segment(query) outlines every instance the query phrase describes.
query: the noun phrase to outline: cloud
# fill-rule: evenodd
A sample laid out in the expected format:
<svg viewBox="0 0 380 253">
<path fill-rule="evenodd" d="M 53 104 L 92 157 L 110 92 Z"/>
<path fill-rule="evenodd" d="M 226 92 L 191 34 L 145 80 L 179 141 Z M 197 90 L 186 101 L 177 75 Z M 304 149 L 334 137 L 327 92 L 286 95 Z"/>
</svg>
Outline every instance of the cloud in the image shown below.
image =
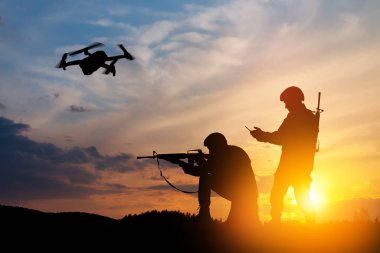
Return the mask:
<svg viewBox="0 0 380 253">
<path fill-rule="evenodd" d="M 73 142 L 74 141 L 72 136 L 68 135 L 65 135 L 64 138 L 65 141 L 68 142 Z"/>
<path fill-rule="evenodd" d="M 70 105 L 68 109 L 69 111 L 74 112 L 89 112 L 92 111 L 88 108 L 81 106 L 74 105 Z"/>
<path fill-rule="evenodd" d="M 58 99 L 60 95 L 58 92 L 54 92 L 56 93 L 43 95 L 38 98 L 41 100 L 46 99 L 50 99 L 50 98 L 54 99 Z"/>
<path fill-rule="evenodd" d="M 148 45 L 161 42 L 163 39 L 167 38 L 167 36 L 177 28 L 179 27 L 179 24 L 175 22 L 164 20 L 163 20 L 142 28 L 139 32 L 140 32 L 139 37 L 139 41 L 145 45 Z"/>
<path fill-rule="evenodd" d="M 86 21 L 90 24 L 103 27 L 112 28 L 117 28 L 129 31 L 130 32 L 134 32 L 135 30 L 136 29 L 132 26 L 126 23 L 119 22 L 115 22 L 109 19 L 105 18 L 103 18 L 93 21 Z"/>
<path fill-rule="evenodd" d="M 15 123 L 12 121 L 2 117 L 0 117 L 0 130 L 1 128 L 0 135 L 3 137 L 11 136 L 20 134 L 21 133 L 30 129 L 30 126 L 26 124 L 20 123 Z"/>
<path fill-rule="evenodd" d="M 18 123 L 6 118 L 0 117 L 0 158 L 1 162 L 0 171 L 0 199 L 30 199 L 53 198 L 83 197 L 96 193 L 100 194 L 115 191 L 119 191 L 125 189 L 119 185 L 113 188 L 114 184 L 106 183 L 100 188 L 103 177 L 102 171 L 112 171 L 116 173 L 126 173 L 137 170 L 140 166 L 144 166 L 144 164 L 135 163 L 130 154 L 122 154 L 113 156 L 103 155 L 93 146 L 83 148 L 79 147 L 75 147 L 68 149 L 63 149 L 50 143 L 43 143 L 34 141 L 21 134 L 30 129 L 29 125 L 22 123 Z"/>
<path fill-rule="evenodd" d="M 185 191 L 196 192 L 198 188 L 198 184 L 175 184 L 175 188 L 176 187 L 181 190 Z M 162 185 L 157 185 L 151 186 L 146 189 L 150 190 L 168 190 L 173 191 L 173 187 L 167 184 L 160 184 Z"/>
<path fill-rule="evenodd" d="M 6 106 L 2 103 L 0 101 L 0 109 L 6 109 Z"/>
<path fill-rule="evenodd" d="M 110 168 L 116 171 L 121 172 L 126 172 L 130 171 L 132 167 L 135 168 L 139 167 L 132 164 L 138 164 L 136 163 L 126 165 L 126 161 L 131 161 L 136 158 L 134 156 L 130 154 L 123 153 L 118 155 L 112 156 L 103 156 L 102 159 L 95 164 L 96 168 L 100 170 L 110 169 Z"/>
</svg>

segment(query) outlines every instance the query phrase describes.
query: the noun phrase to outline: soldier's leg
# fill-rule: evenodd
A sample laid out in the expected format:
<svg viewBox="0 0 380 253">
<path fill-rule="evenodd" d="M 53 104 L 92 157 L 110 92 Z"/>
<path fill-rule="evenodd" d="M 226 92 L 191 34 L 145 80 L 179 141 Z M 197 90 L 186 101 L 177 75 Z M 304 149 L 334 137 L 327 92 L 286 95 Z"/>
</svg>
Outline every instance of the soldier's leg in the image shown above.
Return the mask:
<svg viewBox="0 0 380 253">
<path fill-rule="evenodd" d="M 278 173 L 276 173 L 274 179 L 273 187 L 271 193 L 270 199 L 271 207 L 271 211 L 272 221 L 278 224 L 281 220 L 281 214 L 283 210 L 284 206 L 283 201 L 285 195 L 290 185 L 289 181 L 285 176 Z"/>
<path fill-rule="evenodd" d="M 199 209 L 198 218 L 202 220 L 207 220 L 211 219 L 210 213 L 210 209 L 209 209 L 211 201 L 210 199 L 211 197 L 211 190 L 210 177 L 206 175 L 201 175 L 199 178 L 198 200 L 199 204 Z"/>
<path fill-rule="evenodd" d="M 210 178 L 207 176 L 201 176 L 200 175 L 199 180 L 198 200 L 200 206 L 203 207 L 209 207 L 211 202 L 210 199 L 211 195 L 211 191 Z"/>
<path fill-rule="evenodd" d="M 198 194 L 200 207 L 200 214 L 201 216 L 201 211 L 205 213 L 209 211 L 211 193 L 211 189 L 212 190 L 222 197 L 232 202 L 233 196 L 236 195 L 235 191 L 237 190 L 236 187 L 232 187 L 220 178 L 214 176 L 208 175 L 201 175 L 199 182 L 199 190 Z M 239 206 L 233 205 L 231 202 L 231 209 L 229 215 L 227 219 L 228 220 L 233 216 L 235 216 L 235 213 L 240 210 Z"/>
<path fill-rule="evenodd" d="M 306 222 L 310 223 L 314 223 L 315 221 L 315 209 L 313 204 L 310 198 L 310 189 L 311 179 L 309 176 L 297 181 L 294 185 L 293 184 L 295 197 L 298 204 L 305 216 Z"/>
</svg>

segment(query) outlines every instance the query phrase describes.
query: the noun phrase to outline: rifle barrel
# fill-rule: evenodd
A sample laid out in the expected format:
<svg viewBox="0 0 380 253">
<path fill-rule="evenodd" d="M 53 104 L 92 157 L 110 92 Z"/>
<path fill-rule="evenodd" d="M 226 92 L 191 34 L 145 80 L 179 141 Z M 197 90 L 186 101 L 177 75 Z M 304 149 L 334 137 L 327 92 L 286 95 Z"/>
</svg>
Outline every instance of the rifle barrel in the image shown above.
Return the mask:
<svg viewBox="0 0 380 253">
<path fill-rule="evenodd" d="M 152 156 L 137 156 L 137 159 L 142 159 L 151 158 L 155 159 L 155 158 L 167 160 L 165 159 L 184 159 L 192 157 L 197 157 L 202 156 L 206 158 L 208 158 L 209 155 L 208 154 L 200 153 L 170 153 L 168 154 L 156 154 Z"/>
<path fill-rule="evenodd" d="M 156 158 L 156 156 L 137 156 L 137 159 L 141 159 L 152 158 Z"/>
</svg>

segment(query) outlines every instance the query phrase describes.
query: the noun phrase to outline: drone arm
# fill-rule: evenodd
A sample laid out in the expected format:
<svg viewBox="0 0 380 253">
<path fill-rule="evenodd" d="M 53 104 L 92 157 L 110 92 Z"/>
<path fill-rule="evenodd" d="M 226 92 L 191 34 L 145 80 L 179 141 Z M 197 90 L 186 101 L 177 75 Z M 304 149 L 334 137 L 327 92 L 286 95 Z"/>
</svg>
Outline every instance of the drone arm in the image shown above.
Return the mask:
<svg viewBox="0 0 380 253">
<path fill-rule="evenodd" d="M 63 55 L 61 61 L 55 66 L 58 68 L 63 68 L 65 71 L 67 66 L 78 65 L 81 63 L 81 60 L 70 61 L 68 62 L 66 61 L 67 57 L 68 54 L 66 53 L 64 54 Z"/>
<path fill-rule="evenodd" d="M 116 74 L 116 69 L 114 64 L 116 63 L 117 59 L 114 59 L 111 63 L 110 65 L 105 64 L 105 63 L 101 65 L 102 67 L 106 69 L 103 73 L 109 75 L 107 74 L 112 73 L 114 77 Z"/>
<path fill-rule="evenodd" d="M 116 56 L 111 56 L 107 58 L 107 61 L 117 61 L 118 59 L 127 58 L 123 55 L 120 55 Z"/>
<path fill-rule="evenodd" d="M 79 65 L 81 62 L 81 60 L 76 60 L 74 61 L 66 62 L 66 65 L 65 66 Z"/>
<path fill-rule="evenodd" d="M 134 60 L 135 59 L 125 48 L 122 44 L 120 44 L 118 45 L 123 52 L 124 53 L 124 57 L 130 60 Z"/>
</svg>

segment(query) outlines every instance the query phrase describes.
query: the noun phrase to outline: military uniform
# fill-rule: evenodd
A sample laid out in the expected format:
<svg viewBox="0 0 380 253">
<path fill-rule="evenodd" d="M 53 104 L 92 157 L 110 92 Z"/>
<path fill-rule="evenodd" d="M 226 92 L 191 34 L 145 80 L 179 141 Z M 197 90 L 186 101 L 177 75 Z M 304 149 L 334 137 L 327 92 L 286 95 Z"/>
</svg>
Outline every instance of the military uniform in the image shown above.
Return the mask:
<svg viewBox="0 0 380 253">
<path fill-rule="evenodd" d="M 249 223 L 254 224 L 258 222 L 258 210 L 257 203 L 258 191 L 255 176 L 251 166 L 251 160 L 245 151 L 239 147 L 227 144 L 228 143 L 212 143 L 213 148 L 209 147 L 210 151 L 209 157 L 207 161 L 199 162 L 198 166 L 187 167 L 182 165 L 186 174 L 190 174 L 195 176 L 199 176 L 199 186 L 198 197 L 200 209 L 200 216 L 209 216 L 209 208 L 211 201 L 211 190 L 227 200 L 231 201 L 231 209 L 227 221 L 234 224 L 243 224 L 248 225 Z M 220 137 L 217 133 L 216 137 Z M 208 145 L 206 140 L 206 146 Z"/>
<path fill-rule="evenodd" d="M 277 131 L 273 132 L 264 132 L 262 131 L 260 135 L 256 137 L 257 140 L 282 146 L 282 152 L 279 164 L 275 174 L 273 186 L 270 199 L 272 208 L 271 212 L 273 220 L 279 220 L 283 209 L 283 198 L 287 191 L 289 186 L 293 186 L 295 195 L 297 202 L 306 214 L 306 219 L 313 219 L 314 215 L 310 205 L 309 192 L 312 180 L 310 174 L 313 169 L 315 150 L 316 152 L 316 142 L 318 131 L 317 119 L 313 112 L 309 110 L 302 104 L 298 109 L 289 113 Z"/>
</svg>

